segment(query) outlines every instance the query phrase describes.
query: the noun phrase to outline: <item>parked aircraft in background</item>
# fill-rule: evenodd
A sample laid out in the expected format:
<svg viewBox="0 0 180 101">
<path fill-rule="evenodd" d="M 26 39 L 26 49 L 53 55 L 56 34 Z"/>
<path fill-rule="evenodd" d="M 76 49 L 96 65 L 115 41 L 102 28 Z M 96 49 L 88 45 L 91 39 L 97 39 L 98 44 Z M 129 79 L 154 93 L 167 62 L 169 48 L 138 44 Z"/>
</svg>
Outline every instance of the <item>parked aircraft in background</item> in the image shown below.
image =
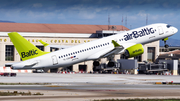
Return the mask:
<svg viewBox="0 0 180 101">
<path fill-rule="evenodd" d="M 161 23 L 156 23 L 158 24 L 153 24 L 135 29 L 127 31 L 123 33 L 110 36 L 99 39 L 86 43 L 70 47 L 60 50 L 52 52 L 44 52 L 39 49 L 16 32 L 14 32 L 8 33 L 9 36 L 20 56 L 23 61 L 22 62 L 14 63 L 7 63 L 6 66 L 10 66 L 13 69 L 39 69 L 52 68 L 65 67 L 81 62 L 90 60 L 94 60 L 94 64 L 99 62 L 95 60 L 101 59 L 99 58 L 109 57 L 116 54 L 124 54 L 125 57 L 128 58 L 134 57 L 143 54 L 144 50 L 143 45 L 151 42 L 163 39 L 166 43 L 167 37 L 168 37 L 178 32 L 178 29 L 174 27 L 167 24 Z M 169 46 L 165 44 L 165 48 Z M 108 62 L 112 62 L 111 60 Z M 45 42 L 44 45 L 46 44 Z"/>
</svg>

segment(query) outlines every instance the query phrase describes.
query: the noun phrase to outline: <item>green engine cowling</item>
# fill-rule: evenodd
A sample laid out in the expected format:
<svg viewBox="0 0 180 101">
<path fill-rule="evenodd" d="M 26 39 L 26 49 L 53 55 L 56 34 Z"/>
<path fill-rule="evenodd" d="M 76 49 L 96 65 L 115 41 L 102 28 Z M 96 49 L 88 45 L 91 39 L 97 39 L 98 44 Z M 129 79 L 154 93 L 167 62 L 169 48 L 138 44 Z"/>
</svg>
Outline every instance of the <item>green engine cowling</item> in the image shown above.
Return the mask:
<svg viewBox="0 0 180 101">
<path fill-rule="evenodd" d="M 135 45 L 134 45 L 126 49 L 124 54 L 126 58 L 129 58 L 134 57 L 140 55 L 144 53 L 144 49 L 142 44 L 137 44 Z"/>
</svg>

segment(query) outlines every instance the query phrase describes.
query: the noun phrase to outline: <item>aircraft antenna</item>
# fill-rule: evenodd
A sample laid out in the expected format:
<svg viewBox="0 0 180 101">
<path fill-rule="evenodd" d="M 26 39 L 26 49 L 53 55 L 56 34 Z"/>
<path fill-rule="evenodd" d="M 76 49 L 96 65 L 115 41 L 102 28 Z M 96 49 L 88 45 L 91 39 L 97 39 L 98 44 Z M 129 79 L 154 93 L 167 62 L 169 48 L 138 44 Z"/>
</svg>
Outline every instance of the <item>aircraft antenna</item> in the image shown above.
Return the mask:
<svg viewBox="0 0 180 101">
<path fill-rule="evenodd" d="M 108 31 L 110 28 L 110 15 L 108 15 Z"/>
<path fill-rule="evenodd" d="M 123 15 L 122 18 L 122 22 L 121 20 L 122 24 L 122 32 L 123 30 Z"/>
<path fill-rule="evenodd" d="M 146 25 L 148 25 L 148 14 L 146 14 Z"/>
<path fill-rule="evenodd" d="M 125 23 L 126 28 L 127 26 L 127 16 L 126 14 Z"/>
</svg>

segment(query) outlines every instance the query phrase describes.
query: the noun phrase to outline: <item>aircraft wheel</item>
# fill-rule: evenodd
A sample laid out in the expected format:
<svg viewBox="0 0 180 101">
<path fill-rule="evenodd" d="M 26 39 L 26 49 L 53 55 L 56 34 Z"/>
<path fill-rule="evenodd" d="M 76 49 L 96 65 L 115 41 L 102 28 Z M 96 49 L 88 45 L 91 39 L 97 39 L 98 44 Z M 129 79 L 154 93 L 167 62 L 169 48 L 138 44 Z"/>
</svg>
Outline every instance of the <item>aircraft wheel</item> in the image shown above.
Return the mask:
<svg viewBox="0 0 180 101">
<path fill-rule="evenodd" d="M 93 64 L 93 66 L 99 66 L 100 65 L 98 61 L 94 61 Z"/>
<path fill-rule="evenodd" d="M 115 64 L 114 62 L 108 62 L 108 67 L 112 67 L 116 65 Z"/>
<path fill-rule="evenodd" d="M 167 48 L 170 46 L 166 44 L 164 47 Z"/>
</svg>

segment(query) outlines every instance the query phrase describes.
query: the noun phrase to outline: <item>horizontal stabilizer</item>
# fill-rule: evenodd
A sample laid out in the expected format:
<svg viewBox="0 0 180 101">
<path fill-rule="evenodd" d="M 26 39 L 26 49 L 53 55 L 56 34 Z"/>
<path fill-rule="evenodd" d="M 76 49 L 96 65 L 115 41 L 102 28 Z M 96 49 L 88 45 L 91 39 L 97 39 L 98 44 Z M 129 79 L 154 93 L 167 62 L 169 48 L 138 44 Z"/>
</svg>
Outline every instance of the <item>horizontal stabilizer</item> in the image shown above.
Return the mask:
<svg viewBox="0 0 180 101">
<path fill-rule="evenodd" d="M 39 63 L 37 62 L 33 62 L 35 63 L 25 65 L 24 67 L 26 68 L 27 67 L 31 67 Z"/>
<path fill-rule="evenodd" d="M 15 64 L 20 63 L 18 62 L 15 62 L 11 63 L 7 63 L 6 62 L 5 67 L 10 67 Z"/>
</svg>

